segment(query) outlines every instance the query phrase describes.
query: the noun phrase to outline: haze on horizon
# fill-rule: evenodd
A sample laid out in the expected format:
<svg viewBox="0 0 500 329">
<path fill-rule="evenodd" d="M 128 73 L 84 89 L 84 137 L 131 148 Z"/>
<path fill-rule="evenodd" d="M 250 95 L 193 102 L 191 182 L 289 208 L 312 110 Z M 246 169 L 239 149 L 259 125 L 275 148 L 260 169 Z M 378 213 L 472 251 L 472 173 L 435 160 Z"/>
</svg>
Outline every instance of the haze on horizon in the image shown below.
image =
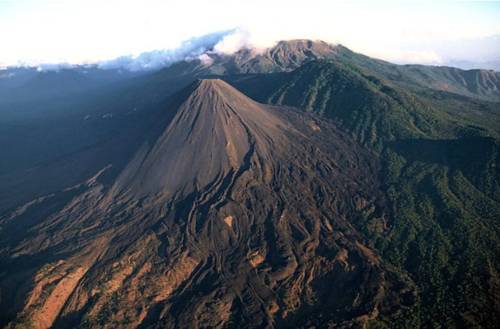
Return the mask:
<svg viewBox="0 0 500 329">
<path fill-rule="evenodd" d="M 135 1 L 54 0 L 0 1 L 0 38 L 2 45 L 0 56 L 0 67 L 15 65 L 37 65 L 45 63 L 66 63 L 77 64 L 107 61 L 127 55 L 135 59 L 140 53 L 162 50 L 157 56 L 168 56 L 173 60 L 192 54 L 198 55 L 207 46 L 215 46 L 217 51 L 230 53 L 244 46 L 268 47 L 280 40 L 303 38 L 342 44 L 355 51 L 397 63 L 410 63 L 450 65 L 468 68 L 478 67 L 500 69 L 500 2 L 468 2 L 426 1 L 422 2 L 392 1 L 328 1 L 312 0 L 306 2 L 291 0 L 261 1 L 224 0 L 210 1 L 193 0 L 175 1 L 161 1 L 157 0 Z M 195 40 L 199 48 L 186 50 L 186 40 Z M 205 37 L 211 38 L 207 44 Z"/>
</svg>

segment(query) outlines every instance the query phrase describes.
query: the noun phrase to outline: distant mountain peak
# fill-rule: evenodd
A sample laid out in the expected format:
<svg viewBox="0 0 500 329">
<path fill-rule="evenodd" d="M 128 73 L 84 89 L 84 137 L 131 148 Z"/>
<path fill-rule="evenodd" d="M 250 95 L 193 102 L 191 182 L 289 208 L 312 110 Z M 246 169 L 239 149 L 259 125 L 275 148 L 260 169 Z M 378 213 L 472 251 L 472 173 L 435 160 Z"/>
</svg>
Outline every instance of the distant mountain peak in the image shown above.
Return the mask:
<svg viewBox="0 0 500 329">
<path fill-rule="evenodd" d="M 321 40 L 299 39 L 294 39 L 290 40 L 281 40 L 274 46 L 267 49 L 271 52 L 280 49 L 285 49 L 291 52 L 298 51 L 310 50 L 314 51 L 318 54 L 322 54 L 326 55 L 330 54 L 336 47 L 336 45 L 331 44 Z"/>
<path fill-rule="evenodd" d="M 231 55 L 215 53 L 209 53 L 205 54 L 211 59 L 205 62 L 204 68 L 214 74 L 238 73 L 262 73 L 290 71 L 299 67 L 303 64 L 310 61 L 322 59 L 333 59 L 337 57 L 338 51 L 337 46 L 329 44 L 323 41 L 316 41 L 301 39 L 279 41 L 275 46 L 259 51 L 253 48 L 243 48 Z"/>
</svg>

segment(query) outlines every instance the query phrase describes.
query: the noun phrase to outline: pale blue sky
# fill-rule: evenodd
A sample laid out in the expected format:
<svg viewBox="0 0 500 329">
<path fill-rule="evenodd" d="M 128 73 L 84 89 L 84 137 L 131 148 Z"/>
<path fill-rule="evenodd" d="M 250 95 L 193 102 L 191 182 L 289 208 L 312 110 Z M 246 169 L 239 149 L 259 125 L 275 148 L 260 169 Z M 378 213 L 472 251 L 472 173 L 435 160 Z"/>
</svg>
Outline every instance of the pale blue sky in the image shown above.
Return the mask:
<svg viewBox="0 0 500 329">
<path fill-rule="evenodd" d="M 0 0 L 0 66 L 11 65 L 21 62 L 31 64 L 63 62 L 78 63 L 104 60 L 127 54 L 137 55 L 142 52 L 177 47 L 183 40 L 212 32 L 236 28 L 240 31 L 225 40 L 217 49 L 229 52 L 247 43 L 261 48 L 269 46 L 281 39 L 299 38 L 322 39 L 329 42 L 341 43 L 356 51 L 391 61 L 444 64 L 454 61 L 485 62 L 500 60 L 500 2 L 400 1 L 352 1 L 310 0 L 304 1 L 286 0 L 219 0 L 205 1 L 193 0 L 171 1 L 149 0 L 136 1 L 92 0 Z"/>
</svg>

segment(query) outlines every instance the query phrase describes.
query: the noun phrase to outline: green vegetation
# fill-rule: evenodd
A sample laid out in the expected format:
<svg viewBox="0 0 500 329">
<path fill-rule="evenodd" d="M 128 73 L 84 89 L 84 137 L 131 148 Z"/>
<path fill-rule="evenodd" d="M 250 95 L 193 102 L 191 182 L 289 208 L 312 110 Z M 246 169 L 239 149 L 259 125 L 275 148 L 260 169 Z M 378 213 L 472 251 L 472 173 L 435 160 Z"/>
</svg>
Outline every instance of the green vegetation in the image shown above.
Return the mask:
<svg viewBox="0 0 500 329">
<path fill-rule="evenodd" d="M 393 216 L 390 230 L 387 235 L 374 236 L 378 247 L 385 259 L 408 272 L 419 287 L 421 297 L 420 314 L 423 327 L 442 328 L 465 327 L 494 327 L 498 309 L 498 253 L 500 206 L 498 195 L 498 170 L 496 165 L 474 173 L 467 173 L 467 162 L 456 165 L 435 163 L 424 158 L 410 159 L 406 158 L 404 153 L 396 153 L 391 149 L 387 149 L 385 158 L 386 164 L 387 195 L 392 206 Z M 488 154 L 492 163 L 498 164 L 498 143 L 493 142 L 492 152 Z M 492 180 L 496 185 L 489 188 L 474 181 Z M 463 154 L 470 152 L 465 145 L 461 145 Z M 470 145 L 480 148 L 485 153 L 490 151 L 478 145 Z M 447 145 L 438 151 L 446 152 Z M 471 157 L 471 163 L 478 160 Z"/>
<path fill-rule="evenodd" d="M 409 275 L 418 287 L 419 298 L 414 308 L 402 319 L 384 319 L 370 323 L 370 328 L 399 327 L 454 328 L 495 328 L 500 321 L 500 261 L 500 226 L 497 222 L 500 218 L 500 104 L 428 88 L 415 89 L 415 77 L 393 72 L 397 76 L 390 76 L 391 64 L 371 60 L 364 58 L 342 62 L 311 62 L 293 72 L 266 76 L 256 76 L 252 80 L 232 81 L 241 89 L 261 101 L 274 104 L 287 105 L 318 113 L 336 122 L 363 144 L 380 153 L 383 166 L 383 182 L 390 211 L 389 228 L 384 231 L 371 229 L 365 224 L 360 229 L 375 245 L 386 261 Z M 407 67 L 400 70 L 411 70 Z M 256 84 L 255 79 L 262 81 Z"/>
</svg>

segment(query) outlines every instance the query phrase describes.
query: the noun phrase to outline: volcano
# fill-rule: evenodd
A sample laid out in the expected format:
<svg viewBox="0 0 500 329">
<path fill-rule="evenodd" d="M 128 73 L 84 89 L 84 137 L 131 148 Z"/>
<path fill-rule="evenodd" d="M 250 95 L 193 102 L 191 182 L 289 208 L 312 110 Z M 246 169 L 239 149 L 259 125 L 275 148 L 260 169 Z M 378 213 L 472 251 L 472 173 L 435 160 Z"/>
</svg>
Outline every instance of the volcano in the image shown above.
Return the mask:
<svg viewBox="0 0 500 329">
<path fill-rule="evenodd" d="M 290 125 L 273 113 L 272 109 L 253 101 L 220 79 L 208 79 L 200 81 L 189 87 L 193 91 L 176 111 L 173 119 L 151 147 L 145 147 L 129 165 L 117 183 L 122 190 L 129 189 L 135 194 L 147 194 L 160 192 L 169 197 L 179 192 L 186 193 L 202 190 L 210 184 L 234 175 L 244 167 L 249 167 L 249 160 L 261 164 L 258 170 L 270 172 L 271 152 L 279 152 L 286 144 L 285 135 L 295 132 Z"/>
<path fill-rule="evenodd" d="M 384 196 L 379 193 L 377 156 L 359 145 L 329 121 L 290 108 L 269 106 L 255 102 L 225 82 L 217 79 L 198 80 L 174 96 L 151 129 L 144 133 L 144 141 L 118 175 L 112 175 L 112 163 L 90 179 L 75 186 L 30 202 L 1 218 L 3 239 L 8 242 L 0 254 L 5 271 L 0 280 L 2 292 L 1 308 L 18 323 L 33 321 L 38 328 L 68 328 L 77 326 L 114 327 L 124 323 L 129 327 L 153 328 L 224 327 L 236 324 L 248 328 L 324 325 L 362 325 L 381 314 L 389 315 L 413 302 L 415 289 L 407 278 L 386 266 L 377 253 L 360 235 L 355 224 L 363 220 L 384 227 L 387 217 Z M 32 226 L 21 235 L 13 223 L 24 223 L 29 219 Z"/>
</svg>

